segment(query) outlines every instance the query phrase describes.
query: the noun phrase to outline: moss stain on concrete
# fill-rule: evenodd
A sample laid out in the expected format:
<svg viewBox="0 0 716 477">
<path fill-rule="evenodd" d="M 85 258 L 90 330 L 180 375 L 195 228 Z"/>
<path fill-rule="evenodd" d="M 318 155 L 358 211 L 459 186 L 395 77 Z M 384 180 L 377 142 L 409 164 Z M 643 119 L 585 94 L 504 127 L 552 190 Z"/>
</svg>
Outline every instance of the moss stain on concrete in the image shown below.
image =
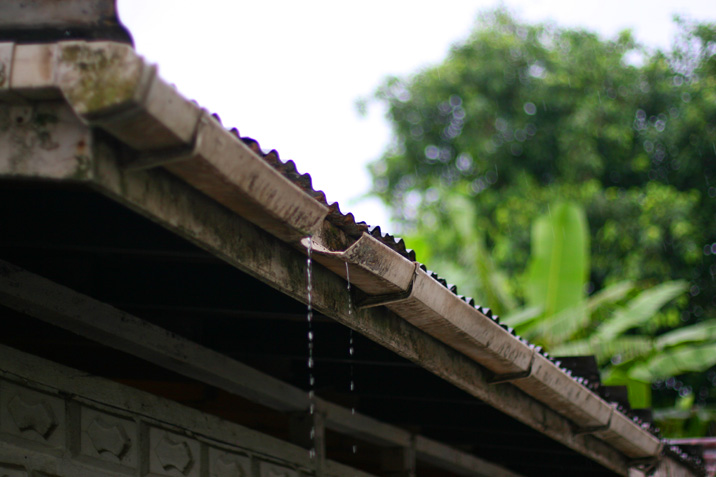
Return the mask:
<svg viewBox="0 0 716 477">
<path fill-rule="evenodd" d="M 121 105 L 131 99 L 136 88 L 141 71 L 141 60 L 127 65 L 127 55 L 124 49 L 116 47 L 94 47 L 90 45 L 68 45 L 62 48 L 60 60 L 68 69 L 73 70 L 77 80 L 72 86 L 64 90 L 67 98 L 77 111 L 83 114 L 94 113 Z"/>
</svg>

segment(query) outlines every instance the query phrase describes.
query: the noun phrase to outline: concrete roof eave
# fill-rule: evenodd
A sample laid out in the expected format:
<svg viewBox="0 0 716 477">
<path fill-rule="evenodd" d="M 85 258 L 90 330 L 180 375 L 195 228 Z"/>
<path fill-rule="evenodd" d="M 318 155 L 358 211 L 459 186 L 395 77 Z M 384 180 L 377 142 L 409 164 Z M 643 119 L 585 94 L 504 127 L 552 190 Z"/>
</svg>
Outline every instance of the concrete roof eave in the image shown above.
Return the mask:
<svg viewBox="0 0 716 477">
<path fill-rule="evenodd" d="M 327 208 L 279 173 L 208 113 L 183 97 L 127 45 L 113 42 L 68 41 L 41 45 L 0 44 L 0 100 L 20 107 L 29 101 L 64 99 L 84 124 L 104 130 L 139 153 L 133 163 L 125 165 L 124 173 L 161 167 L 285 243 L 303 251 L 308 236 L 317 259 L 342 280 L 350 273 L 352 281 L 374 305 L 382 304 L 397 315 L 486 368 L 498 378 L 508 381 L 535 400 L 573 423 L 572 433 L 549 434 L 568 445 L 579 435 L 589 433 L 616 449 L 627 459 L 658 461 L 662 455 L 662 442 L 566 373 L 528 343 L 512 335 L 479 310 L 462 300 L 411 262 L 367 234 L 356 240 L 349 239 L 326 223 Z M 537 429 L 538 422 L 526 422 Z"/>
</svg>

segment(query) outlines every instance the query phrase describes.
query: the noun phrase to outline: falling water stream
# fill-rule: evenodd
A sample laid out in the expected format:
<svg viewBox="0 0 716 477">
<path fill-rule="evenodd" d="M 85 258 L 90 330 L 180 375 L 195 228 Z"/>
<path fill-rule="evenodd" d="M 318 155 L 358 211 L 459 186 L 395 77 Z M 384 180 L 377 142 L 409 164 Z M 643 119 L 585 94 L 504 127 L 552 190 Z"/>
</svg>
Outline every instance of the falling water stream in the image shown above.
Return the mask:
<svg viewBox="0 0 716 477">
<path fill-rule="evenodd" d="M 308 329 L 307 333 L 308 343 L 308 358 L 307 362 L 309 382 L 309 390 L 308 394 L 309 400 L 309 414 L 313 416 L 315 409 L 315 378 L 313 373 L 314 363 L 313 351 L 314 347 L 313 317 L 312 302 L 312 239 L 309 235 L 306 240 L 307 244 L 307 260 L 306 264 L 307 286 L 307 325 Z M 310 433 L 311 448 L 309 452 L 310 457 L 313 461 L 316 457 L 315 440 L 315 424 L 312 423 Z"/>
<path fill-rule="evenodd" d="M 314 345 L 315 336 L 313 326 L 312 289 L 313 285 L 312 280 L 312 239 L 310 236 L 305 239 L 307 250 L 306 272 L 307 284 L 306 288 L 307 292 L 307 337 L 308 357 L 307 362 L 309 386 L 308 396 L 309 398 L 309 413 L 312 417 L 315 411 L 315 406 Z M 355 353 L 353 329 L 349 329 L 349 347 L 350 379 L 349 390 L 351 394 L 355 393 L 354 368 L 353 358 Z M 348 316 L 352 315 L 353 310 L 349 266 L 346 261 L 346 275 L 348 298 Z M 315 460 L 316 456 L 315 437 L 315 424 L 311 424 L 310 435 L 311 446 L 309 453 L 311 460 Z M 357 454 L 357 444 L 352 444 L 352 453 Z M 355 406 L 351 406 L 351 413 L 355 414 L 356 410 Z"/>
<path fill-rule="evenodd" d="M 355 351 L 354 344 L 353 329 L 349 327 L 349 357 L 348 357 L 350 365 L 350 379 L 349 390 L 352 396 L 355 392 L 354 369 L 353 359 Z M 345 263 L 346 269 L 346 275 L 348 299 L 348 312 L 349 318 L 353 311 L 350 276 L 348 261 Z M 357 454 L 357 444 L 352 444 L 352 450 L 353 454 Z M 351 412 L 354 416 L 356 410 L 355 406 L 351 406 Z"/>
</svg>

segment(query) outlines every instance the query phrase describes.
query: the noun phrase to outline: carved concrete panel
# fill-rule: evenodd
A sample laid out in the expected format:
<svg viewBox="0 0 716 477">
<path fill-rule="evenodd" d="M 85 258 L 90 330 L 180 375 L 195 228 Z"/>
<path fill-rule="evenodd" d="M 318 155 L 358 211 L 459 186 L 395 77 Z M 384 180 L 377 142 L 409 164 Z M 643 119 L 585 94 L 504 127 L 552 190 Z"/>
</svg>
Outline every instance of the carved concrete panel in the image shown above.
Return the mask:
<svg viewBox="0 0 716 477">
<path fill-rule="evenodd" d="M 88 457 L 136 468 L 138 463 L 137 423 L 129 419 L 122 418 L 90 408 L 82 407 L 80 421 L 80 453 Z"/>
<path fill-rule="evenodd" d="M 5 382 L 0 384 L 0 430 L 7 433 L 26 439 L 32 440 L 50 446 L 59 448 L 65 446 L 66 421 L 64 401 L 60 398 Z"/>
<path fill-rule="evenodd" d="M 200 473 L 200 443 L 183 435 L 152 427 L 149 431 L 149 466 L 151 475 L 178 477 L 198 477 Z"/>
<path fill-rule="evenodd" d="M 251 477 L 251 462 L 249 457 L 242 455 L 236 454 L 213 448 L 209 448 L 209 477 Z"/>
<path fill-rule="evenodd" d="M 267 462 L 262 461 L 260 464 L 260 477 L 299 477 L 298 472 L 290 468 Z"/>
<path fill-rule="evenodd" d="M 81 375 L 81 379 L 68 379 L 58 385 L 58 377 L 75 376 L 59 366 L 0 346 L 0 477 L 306 477 L 316 472 L 297 467 L 307 462 L 294 462 L 297 454 L 295 446 L 178 404 L 110 382 Z"/>
</svg>

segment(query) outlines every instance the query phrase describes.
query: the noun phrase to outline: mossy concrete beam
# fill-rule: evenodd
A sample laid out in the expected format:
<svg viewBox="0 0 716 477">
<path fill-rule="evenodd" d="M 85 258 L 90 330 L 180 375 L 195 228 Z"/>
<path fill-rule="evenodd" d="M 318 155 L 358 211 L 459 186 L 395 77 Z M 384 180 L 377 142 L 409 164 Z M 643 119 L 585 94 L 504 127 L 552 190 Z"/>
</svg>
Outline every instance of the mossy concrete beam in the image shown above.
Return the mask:
<svg viewBox="0 0 716 477">
<path fill-rule="evenodd" d="M 36 102 L 23 104 L 0 103 L 0 176 L 7 178 L 74 181 L 85 181 L 92 178 L 92 160 L 91 156 L 93 137 L 90 129 L 80 121 L 68 106 L 61 102 Z"/>
</svg>

